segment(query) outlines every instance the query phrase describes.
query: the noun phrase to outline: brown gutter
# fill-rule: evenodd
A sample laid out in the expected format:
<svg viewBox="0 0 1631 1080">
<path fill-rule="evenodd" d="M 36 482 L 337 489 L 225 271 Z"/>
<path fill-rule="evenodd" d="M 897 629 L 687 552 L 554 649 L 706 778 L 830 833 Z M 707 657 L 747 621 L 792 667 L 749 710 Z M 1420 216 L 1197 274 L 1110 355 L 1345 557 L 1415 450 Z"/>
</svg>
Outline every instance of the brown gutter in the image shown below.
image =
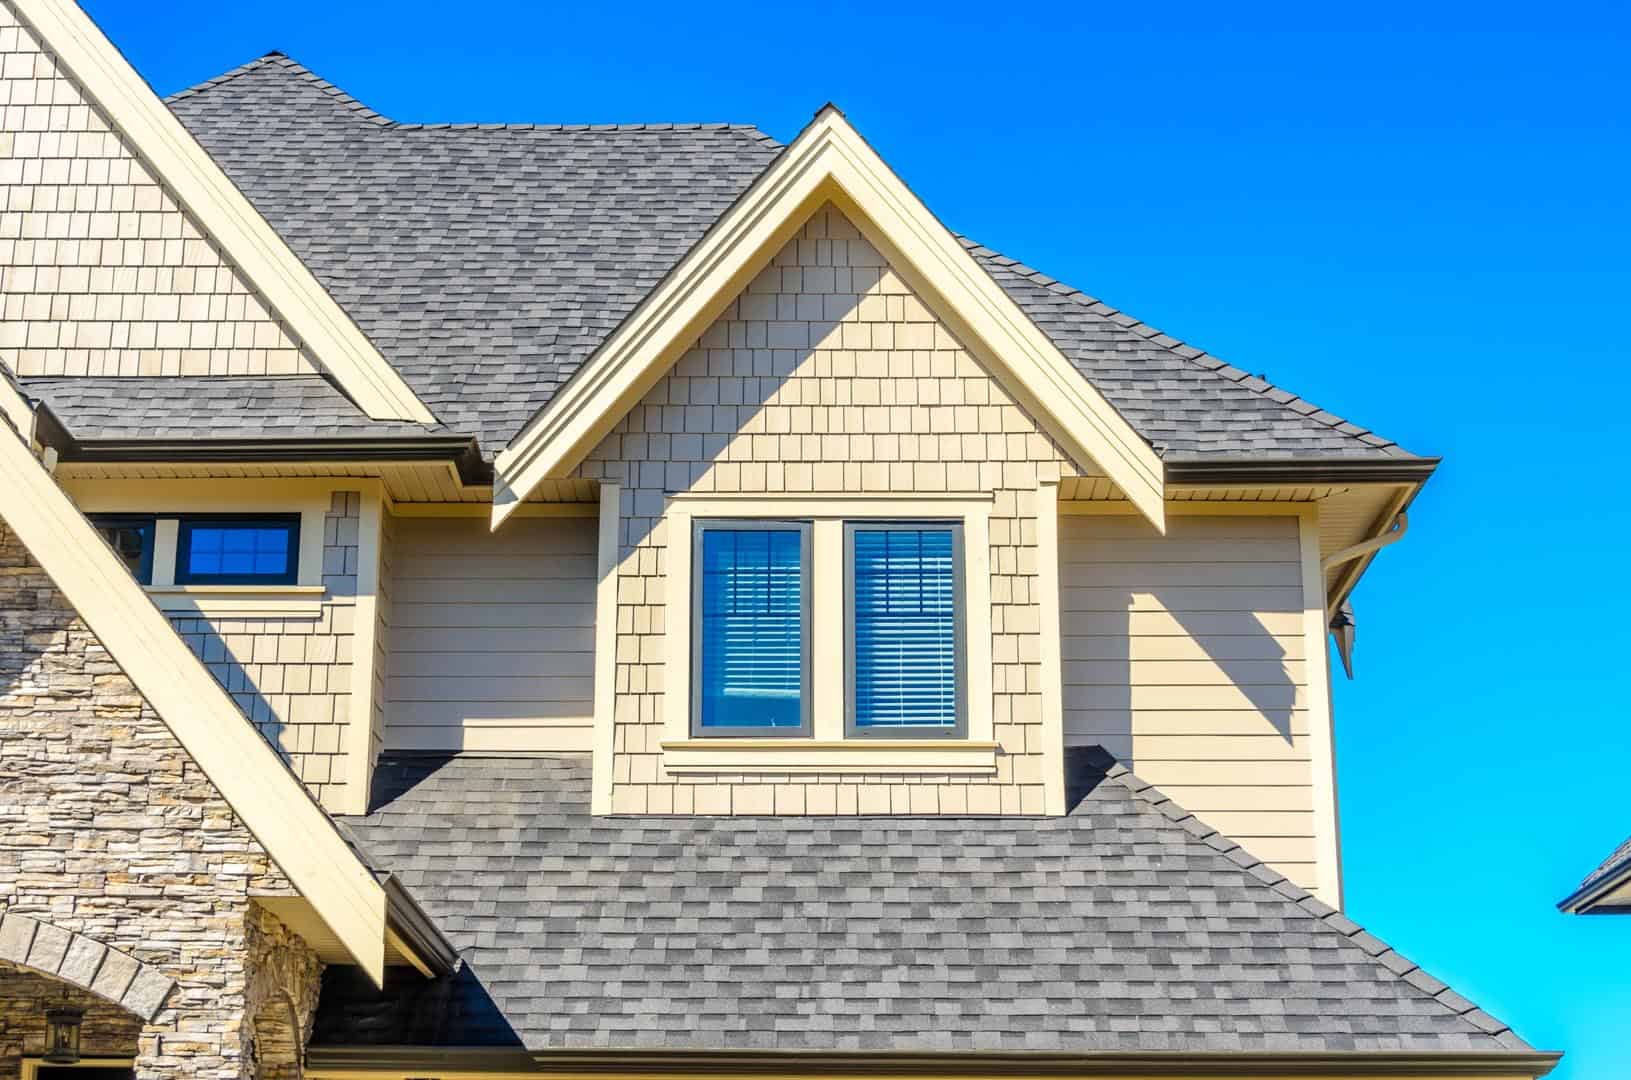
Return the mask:
<svg viewBox="0 0 1631 1080">
<path fill-rule="evenodd" d="M 1211 459 L 1198 458 L 1164 461 L 1165 482 L 1169 485 L 1193 486 L 1336 485 L 1366 483 L 1424 483 L 1440 464 L 1441 458 L 1269 458 L 1243 460 L 1237 457 Z"/>
<path fill-rule="evenodd" d="M 456 950 L 394 874 L 387 874 L 381 881 L 387 900 L 387 925 L 424 965 L 431 976 L 444 976 L 450 974 L 457 968 L 459 957 Z"/>
<path fill-rule="evenodd" d="M 1535 1078 L 1552 1071 L 1562 1054 L 1538 1051 L 1318 1052 L 1113 1052 L 1095 1053 L 1021 1052 L 869 1053 L 814 1051 L 546 1050 L 409 1047 L 315 1047 L 307 1051 L 306 1071 L 315 1077 L 370 1076 L 468 1076 L 506 1074 L 630 1074 L 663 1075 L 1071 1077 L 1082 1076 L 1290 1077 L 1295 1076 L 1459 1076 Z"/>
<path fill-rule="evenodd" d="M 68 440 L 68 445 L 58 447 L 61 461 L 96 463 L 170 462 L 177 463 L 305 463 L 317 461 L 369 461 L 390 462 L 451 461 L 464 483 L 474 485 L 491 483 L 492 470 L 481 458 L 476 440 L 469 436 L 415 436 L 397 439 L 376 437 L 217 439 L 124 439 Z"/>
</svg>

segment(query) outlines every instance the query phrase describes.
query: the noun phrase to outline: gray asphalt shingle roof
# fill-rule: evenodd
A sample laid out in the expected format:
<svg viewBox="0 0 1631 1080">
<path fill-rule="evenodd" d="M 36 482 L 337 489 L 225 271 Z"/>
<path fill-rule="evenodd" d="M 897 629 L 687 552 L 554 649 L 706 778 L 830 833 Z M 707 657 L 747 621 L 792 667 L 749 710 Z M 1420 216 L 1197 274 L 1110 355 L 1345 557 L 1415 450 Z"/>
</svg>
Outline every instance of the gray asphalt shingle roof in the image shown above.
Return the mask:
<svg viewBox="0 0 1631 1080">
<path fill-rule="evenodd" d="M 18 381 L 27 395 L 44 401 L 75 439 L 224 439 L 407 438 L 454 434 L 442 426 L 371 419 L 321 375 L 284 376 L 210 376 L 142 377 L 100 376 L 24 377 Z"/>
<path fill-rule="evenodd" d="M 1580 889 L 1584 889 L 1603 879 L 1612 871 L 1624 864 L 1631 862 L 1631 838 L 1628 838 L 1618 847 L 1590 874 L 1581 882 Z"/>
<path fill-rule="evenodd" d="M 173 97 L 169 105 L 449 428 L 478 436 L 488 457 L 503 447 L 776 156 L 780 144 L 753 127 L 732 125 L 475 125 L 398 123 L 375 113 L 286 57 L 274 53 Z M 1409 456 L 1391 442 L 1314 407 L 993 251 L 968 243 L 971 253 L 1144 437 L 1163 455 Z"/>
<path fill-rule="evenodd" d="M 379 804 L 366 818 L 344 819 L 374 862 L 400 876 L 469 965 L 463 976 L 432 984 L 406 979 L 381 998 L 335 980 L 325 989 L 314 1042 L 322 1044 L 521 1045 L 530 1050 L 586 1048 L 1069 1051 L 1524 1050 L 1510 1029 L 1177 807 L 1094 748 L 1072 751 L 1073 812 L 1057 818 L 591 817 L 587 758 L 385 758 L 376 781 Z"/>
</svg>

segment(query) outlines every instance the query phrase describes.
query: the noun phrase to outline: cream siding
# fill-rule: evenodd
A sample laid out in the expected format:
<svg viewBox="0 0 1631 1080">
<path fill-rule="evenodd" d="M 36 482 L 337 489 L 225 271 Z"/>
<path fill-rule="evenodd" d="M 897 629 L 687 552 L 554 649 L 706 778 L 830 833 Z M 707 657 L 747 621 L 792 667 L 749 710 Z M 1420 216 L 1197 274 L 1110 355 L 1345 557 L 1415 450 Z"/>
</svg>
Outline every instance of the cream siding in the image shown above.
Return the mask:
<svg viewBox="0 0 1631 1080">
<path fill-rule="evenodd" d="M 1036 500 L 1042 483 L 1076 471 L 1062 453 L 842 214 L 827 206 L 816 214 L 585 461 L 580 476 L 621 484 L 612 807 L 613 812 L 790 813 L 1042 813 L 1044 793 Z M 806 494 L 885 499 L 927 494 L 990 493 L 986 611 L 970 612 L 970 633 L 989 634 L 992 737 L 1001 745 L 994 776 L 784 773 L 670 774 L 663 757 L 667 625 L 688 616 L 689 598 L 668 593 L 666 514 L 673 495 Z M 816 581 L 815 591 L 839 586 Z"/>
<path fill-rule="evenodd" d="M 345 807 L 350 774 L 345 763 L 352 685 L 360 493 L 335 491 L 324 519 L 322 581 L 327 591 L 313 617 L 255 618 L 172 616 L 172 623 L 192 650 L 325 806 Z"/>
<path fill-rule="evenodd" d="M 401 518 L 394 522 L 390 583 L 390 653 L 385 681 L 385 746 L 394 749 L 537 751 L 588 751 L 593 711 L 593 664 L 597 545 L 597 523 L 593 517 L 518 518 L 493 534 L 485 517 Z"/>
<path fill-rule="evenodd" d="M 19 21 L 9 4 L 0 3 L 0 185 L 5 202 L 0 208 L 0 359 L 19 374 L 89 375 L 280 374 L 314 371 L 297 342 L 110 124 Z"/>
<path fill-rule="evenodd" d="M 1170 797 L 1305 887 L 1317 886 L 1316 806 L 1302 568 L 1298 516 L 1168 516 L 1168 536 L 1160 537 L 1141 519 L 1131 514 L 1066 514 L 1059 519 L 1064 728 L 1067 745 L 1101 744 Z"/>
</svg>

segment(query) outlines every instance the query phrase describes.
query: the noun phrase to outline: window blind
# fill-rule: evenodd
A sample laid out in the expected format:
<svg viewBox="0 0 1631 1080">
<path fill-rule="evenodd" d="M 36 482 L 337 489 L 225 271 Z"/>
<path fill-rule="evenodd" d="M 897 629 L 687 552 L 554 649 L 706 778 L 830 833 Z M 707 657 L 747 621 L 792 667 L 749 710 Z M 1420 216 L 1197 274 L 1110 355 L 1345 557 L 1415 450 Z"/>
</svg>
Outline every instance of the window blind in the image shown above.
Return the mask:
<svg viewBox="0 0 1631 1080">
<path fill-rule="evenodd" d="M 899 727 L 954 728 L 958 721 L 957 609 L 954 529 L 947 527 L 914 529 L 857 529 L 852 532 L 854 726 L 864 729 Z"/>
<path fill-rule="evenodd" d="M 704 729 L 798 728 L 803 720 L 804 615 L 802 531 L 795 530 L 703 529 L 701 541 L 700 726 Z"/>
</svg>

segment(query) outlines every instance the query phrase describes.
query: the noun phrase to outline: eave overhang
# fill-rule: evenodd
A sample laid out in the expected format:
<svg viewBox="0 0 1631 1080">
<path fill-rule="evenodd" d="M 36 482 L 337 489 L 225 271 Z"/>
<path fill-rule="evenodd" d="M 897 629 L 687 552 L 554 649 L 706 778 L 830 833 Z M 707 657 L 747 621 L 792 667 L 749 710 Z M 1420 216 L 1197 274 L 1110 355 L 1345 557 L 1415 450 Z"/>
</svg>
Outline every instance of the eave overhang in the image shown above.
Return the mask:
<svg viewBox="0 0 1631 1080">
<path fill-rule="evenodd" d="M 894 1052 L 669 1050 L 546 1050 L 355 1046 L 312 1046 L 307 1051 L 306 1074 L 318 1080 L 356 1080 L 434 1075 L 442 1080 L 507 1076 L 661 1075 L 808 1076 L 888 1077 L 892 1076 L 1039 1077 L 1110 1076 L 1123 1077 L 1303 1077 L 1308 1076 L 1537 1078 L 1552 1071 L 1562 1053 L 1537 1051 L 1315 1052 L 948 1052 L 940 1053 Z"/>
<path fill-rule="evenodd" d="M 1631 855 L 1610 866 L 1607 871 L 1581 887 L 1556 905 L 1562 913 L 1584 915 L 1631 914 Z"/>
<path fill-rule="evenodd" d="M 1421 484 L 1431 477 L 1441 462 L 1441 458 L 1351 458 L 1331 457 L 1249 458 L 1233 455 L 1218 458 L 1191 457 L 1168 459 L 1163 462 L 1165 481 L 1168 486 L 1213 487 L 1301 485 L 1377 484 Z"/>
<path fill-rule="evenodd" d="M 463 482 L 474 486 L 492 482 L 492 469 L 482 458 L 476 440 L 467 436 L 435 435 L 401 438 L 345 437 L 224 439 L 78 439 L 65 432 L 53 445 L 62 461 L 93 463 L 134 463 L 138 462 L 294 464 L 316 462 L 406 462 L 447 461 L 453 464 Z"/>
</svg>

